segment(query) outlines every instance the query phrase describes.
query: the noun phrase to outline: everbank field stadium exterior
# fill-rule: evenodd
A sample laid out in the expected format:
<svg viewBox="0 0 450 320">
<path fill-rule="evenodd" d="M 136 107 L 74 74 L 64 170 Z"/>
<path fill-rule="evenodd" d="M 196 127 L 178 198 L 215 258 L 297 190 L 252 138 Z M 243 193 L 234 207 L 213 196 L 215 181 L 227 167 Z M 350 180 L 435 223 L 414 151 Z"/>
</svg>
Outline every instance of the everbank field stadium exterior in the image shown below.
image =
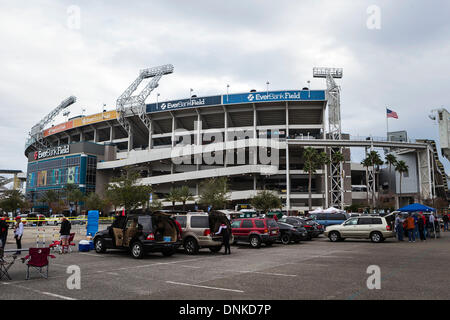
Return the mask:
<svg viewBox="0 0 450 320">
<path fill-rule="evenodd" d="M 145 114 L 131 107 L 124 111 L 118 109 L 89 116 L 79 117 L 47 129 L 41 133 L 46 147 L 33 143 L 27 143 L 25 153 L 28 159 L 27 186 L 26 193 L 37 208 L 43 208 L 39 201 L 44 191 L 49 189 L 60 190 L 68 183 L 77 184 L 84 193 L 95 192 L 102 194 L 107 183 L 125 167 L 133 167 L 141 172 L 139 183 L 151 185 L 160 199 L 164 199 L 171 188 L 187 185 L 195 196 L 199 194 L 202 180 L 213 177 L 228 177 L 230 188 L 230 207 L 236 204 L 247 204 L 259 190 L 271 190 L 282 199 L 284 209 L 308 210 L 308 175 L 304 170 L 303 150 L 307 145 L 330 153 L 337 149 L 343 153 L 345 159 L 338 172 L 341 207 L 355 203 L 355 198 L 366 199 L 366 192 L 352 193 L 352 171 L 366 169 L 354 168 L 350 161 L 350 147 L 373 147 L 375 141 L 356 141 L 343 134 L 340 141 L 333 140 L 328 129 L 327 106 L 330 95 L 327 90 L 304 90 L 286 90 L 227 94 L 159 102 L 145 105 Z M 411 151 L 416 159 L 417 193 L 424 198 L 437 191 L 431 171 L 435 169 L 428 157 L 434 155 L 430 145 L 424 142 L 395 142 L 379 141 L 375 146 Z M 313 208 L 336 205 L 332 195 L 336 174 L 330 166 L 325 166 L 312 175 L 312 200 Z M 193 201 L 187 204 L 193 206 Z"/>
</svg>

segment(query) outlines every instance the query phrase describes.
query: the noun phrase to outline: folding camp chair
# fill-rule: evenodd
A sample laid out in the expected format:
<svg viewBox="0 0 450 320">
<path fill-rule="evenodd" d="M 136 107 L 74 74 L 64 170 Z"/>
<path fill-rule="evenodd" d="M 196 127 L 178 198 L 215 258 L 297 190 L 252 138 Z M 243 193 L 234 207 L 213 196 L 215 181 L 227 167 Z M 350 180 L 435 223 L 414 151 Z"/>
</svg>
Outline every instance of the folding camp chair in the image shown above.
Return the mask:
<svg viewBox="0 0 450 320">
<path fill-rule="evenodd" d="M 61 240 L 53 240 L 53 241 L 49 246 L 49 248 L 53 251 L 58 251 L 61 255 L 67 248 L 67 252 L 72 252 L 71 246 L 75 246 L 75 243 L 73 242 L 75 235 L 75 233 L 71 233 L 69 237 L 68 242 L 69 243 L 66 247 L 66 245 L 63 246 Z"/>
<path fill-rule="evenodd" d="M 5 258 L 4 255 L 4 251 L 1 247 L 0 250 L 0 280 L 4 278 L 11 280 L 11 278 L 9 275 L 8 271 L 10 268 L 14 263 L 17 257 L 18 256 L 14 255 L 10 258 Z"/>
<path fill-rule="evenodd" d="M 42 276 L 47 279 L 48 277 L 49 262 L 49 258 L 55 258 L 55 256 L 50 254 L 50 248 L 30 248 L 29 253 L 22 261 L 27 264 L 27 269 L 26 280 L 29 280 L 30 276 L 30 267 L 35 269 Z"/>
</svg>

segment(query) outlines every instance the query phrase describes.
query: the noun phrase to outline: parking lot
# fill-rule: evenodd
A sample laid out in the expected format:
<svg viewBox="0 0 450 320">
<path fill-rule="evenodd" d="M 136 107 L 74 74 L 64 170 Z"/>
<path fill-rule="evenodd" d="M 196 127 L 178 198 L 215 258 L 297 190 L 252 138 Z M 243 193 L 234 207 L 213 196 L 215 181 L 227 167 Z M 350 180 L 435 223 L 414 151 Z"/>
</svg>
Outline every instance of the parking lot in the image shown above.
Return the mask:
<svg viewBox="0 0 450 320">
<path fill-rule="evenodd" d="M 269 300 L 290 299 L 450 299 L 450 281 L 448 276 L 450 233 L 446 232 L 439 239 L 413 243 L 399 242 L 391 239 L 377 245 L 365 240 L 348 240 L 334 244 L 324 237 L 287 246 L 281 244 L 253 249 L 245 245 L 232 246 L 232 255 L 213 254 L 207 250 L 201 250 L 199 255 L 190 256 L 180 252 L 171 257 L 164 257 L 160 254 L 151 254 L 140 260 L 132 259 L 126 252 L 112 251 L 102 254 L 75 251 L 71 254 L 57 255 L 50 263 L 50 278 L 46 280 L 35 275 L 29 281 L 25 280 L 26 267 L 18 260 L 9 271 L 13 281 L 1 280 L 0 285 L 0 295 L 2 299 L 186 299 L 192 300 L 211 299 L 265 299 Z M 378 265 L 381 269 L 381 290 L 368 290 L 366 283 L 369 276 L 366 272 L 369 265 Z M 77 265 L 81 270 L 81 290 L 68 290 L 66 283 L 68 278 L 67 267 Z M 33 245 L 32 240 L 23 244 L 25 248 Z M 12 249 L 16 246 L 10 241 L 7 247 Z"/>
</svg>

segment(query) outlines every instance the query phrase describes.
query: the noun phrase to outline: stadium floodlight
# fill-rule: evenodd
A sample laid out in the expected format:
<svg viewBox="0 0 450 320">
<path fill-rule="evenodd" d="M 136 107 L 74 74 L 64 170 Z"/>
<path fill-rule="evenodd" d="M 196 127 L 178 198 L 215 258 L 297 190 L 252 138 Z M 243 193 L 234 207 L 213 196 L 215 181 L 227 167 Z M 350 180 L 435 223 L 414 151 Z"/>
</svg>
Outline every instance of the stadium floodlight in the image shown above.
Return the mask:
<svg viewBox="0 0 450 320">
<path fill-rule="evenodd" d="M 329 138 L 332 140 L 342 140 L 340 104 L 340 87 L 336 84 L 335 79 L 339 79 L 343 77 L 343 68 L 334 68 L 317 67 L 313 68 L 313 78 L 325 78 L 327 85 L 327 96 L 328 112 Z M 337 163 L 331 162 L 330 167 L 330 195 L 331 205 L 343 209 L 344 205 L 344 190 L 343 167 L 341 162 Z M 343 153 L 343 148 L 330 148 L 330 159 L 332 159 L 333 155 L 339 153 Z"/>
<path fill-rule="evenodd" d="M 54 109 L 48 114 L 38 123 L 32 127 L 30 133 L 30 137 L 26 143 L 26 148 L 36 143 L 44 147 L 48 147 L 48 143 L 43 138 L 43 131 L 46 125 L 48 125 L 60 112 L 76 102 L 76 96 L 71 96 L 64 100 Z M 38 147 L 35 145 L 36 149 Z"/>
<path fill-rule="evenodd" d="M 344 77 L 343 76 L 343 69 L 341 68 L 330 68 L 320 67 L 317 67 L 313 68 L 313 76 L 316 78 L 327 78 L 328 75 L 332 76 L 335 79 Z"/>
</svg>

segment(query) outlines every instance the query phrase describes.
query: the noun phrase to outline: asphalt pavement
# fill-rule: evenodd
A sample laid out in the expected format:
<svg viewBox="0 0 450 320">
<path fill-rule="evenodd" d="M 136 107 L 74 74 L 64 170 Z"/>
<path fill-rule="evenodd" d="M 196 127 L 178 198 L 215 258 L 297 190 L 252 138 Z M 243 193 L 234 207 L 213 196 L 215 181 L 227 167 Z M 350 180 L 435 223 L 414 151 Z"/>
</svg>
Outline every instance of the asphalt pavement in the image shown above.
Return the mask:
<svg viewBox="0 0 450 320">
<path fill-rule="evenodd" d="M 343 242 L 332 243 L 324 237 L 291 245 L 276 244 L 272 246 L 253 249 L 246 245 L 232 246 L 232 255 L 214 254 L 203 248 L 197 256 L 189 256 L 180 252 L 171 257 L 164 257 L 158 253 L 147 255 L 143 260 L 134 260 L 127 252 L 109 251 L 105 254 L 98 254 L 93 251 L 85 253 L 75 250 L 72 254 L 58 255 L 50 263 L 50 278 L 44 279 L 33 273 L 31 280 L 25 280 L 26 267 L 18 260 L 10 269 L 11 281 L 0 280 L 0 299 L 52 299 L 59 300 L 82 299 L 115 299 L 124 300 L 147 299 L 202 300 L 217 299 L 221 300 L 260 299 L 266 300 L 289 299 L 450 299 L 450 283 L 448 269 L 450 262 L 450 232 L 441 233 L 441 238 L 413 243 L 401 242 L 391 239 L 377 245 L 367 240 L 347 240 Z M 374 265 L 380 268 L 381 289 L 369 290 L 367 286 L 368 277 L 367 268 Z M 70 266 L 79 266 L 81 273 L 81 289 L 68 289 L 67 282 L 71 274 L 67 273 Z M 33 246 L 33 240 L 28 240 L 23 246 Z M 15 248 L 11 241 L 6 248 Z"/>
</svg>

